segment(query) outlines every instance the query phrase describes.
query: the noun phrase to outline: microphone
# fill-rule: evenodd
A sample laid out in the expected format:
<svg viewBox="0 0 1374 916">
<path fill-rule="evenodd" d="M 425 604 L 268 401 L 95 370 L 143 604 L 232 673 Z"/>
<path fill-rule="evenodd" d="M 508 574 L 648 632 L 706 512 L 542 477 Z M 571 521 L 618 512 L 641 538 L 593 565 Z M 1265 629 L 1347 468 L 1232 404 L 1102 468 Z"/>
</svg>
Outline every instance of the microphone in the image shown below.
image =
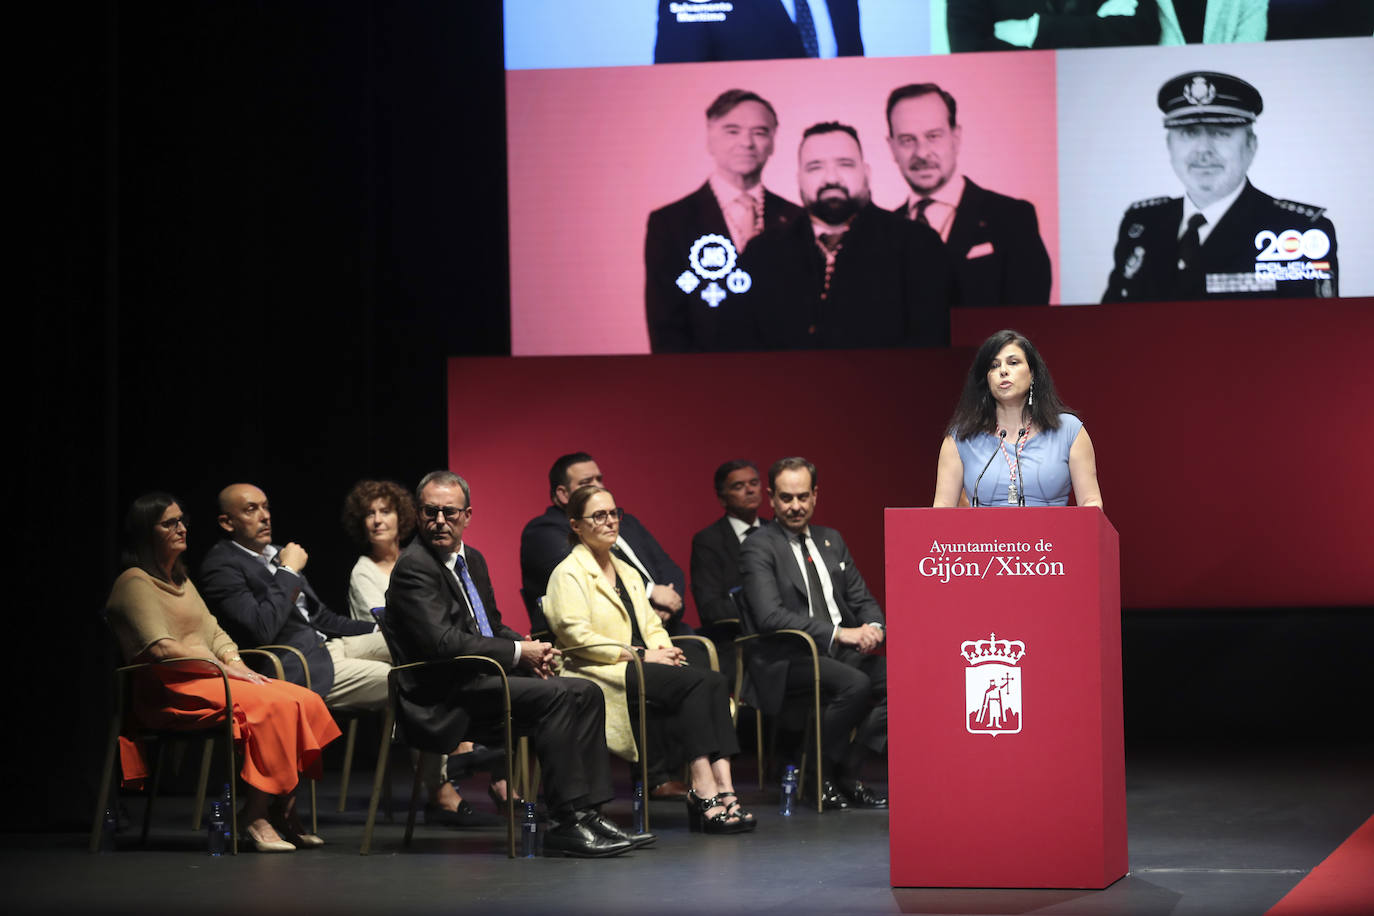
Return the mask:
<svg viewBox="0 0 1374 916">
<path fill-rule="evenodd" d="M 978 477 L 975 483 L 975 489 L 971 501 L 971 507 L 979 507 L 980 503 L 977 495 L 979 486 L 982 478 L 986 473 L 997 453 L 994 449 L 988 460 Z M 999 429 L 998 436 L 1004 440 L 1006 435 L 1006 431 Z"/>
<path fill-rule="evenodd" d="M 1025 507 L 1025 493 L 1024 482 L 1020 473 L 1019 456 L 1019 443 L 1028 431 L 1026 427 L 1019 429 L 1016 441 L 1015 460 L 1015 470 L 1017 486 L 1017 507 Z"/>
</svg>

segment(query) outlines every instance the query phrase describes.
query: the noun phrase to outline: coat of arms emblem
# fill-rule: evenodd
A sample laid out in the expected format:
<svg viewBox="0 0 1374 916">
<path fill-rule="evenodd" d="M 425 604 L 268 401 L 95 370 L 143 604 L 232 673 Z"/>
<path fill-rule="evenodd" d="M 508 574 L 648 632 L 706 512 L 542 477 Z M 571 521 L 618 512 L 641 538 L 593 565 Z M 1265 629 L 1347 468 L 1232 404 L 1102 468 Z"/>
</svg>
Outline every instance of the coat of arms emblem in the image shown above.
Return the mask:
<svg viewBox="0 0 1374 916">
<path fill-rule="evenodd" d="M 1019 663 L 1026 650 L 1025 643 L 1019 640 L 998 639 L 993 632 L 987 639 L 970 640 L 961 643 L 961 651 L 966 663 L 966 728 L 969 733 L 995 735 L 1006 733 L 1015 734 L 1022 730 L 1023 673 Z"/>
</svg>

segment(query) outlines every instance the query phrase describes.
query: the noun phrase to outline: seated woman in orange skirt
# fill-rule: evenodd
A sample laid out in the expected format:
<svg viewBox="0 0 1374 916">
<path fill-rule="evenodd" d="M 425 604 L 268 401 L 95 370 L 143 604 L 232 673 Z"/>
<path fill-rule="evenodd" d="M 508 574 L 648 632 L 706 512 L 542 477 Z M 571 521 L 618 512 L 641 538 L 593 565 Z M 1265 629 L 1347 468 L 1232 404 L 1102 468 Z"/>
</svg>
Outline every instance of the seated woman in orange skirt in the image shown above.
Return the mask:
<svg viewBox="0 0 1374 916">
<path fill-rule="evenodd" d="M 239 821 L 259 852 L 283 852 L 324 843 L 306 830 L 295 813 L 295 790 L 301 773 L 319 778 L 321 748 L 341 734 L 321 698 L 307 688 L 262 676 L 245 666 L 232 639 L 222 630 L 187 577 L 182 557 L 186 547 L 186 520 L 177 500 L 165 493 L 149 493 L 135 500 L 125 520 L 124 572 L 117 578 L 107 603 L 109 621 L 128 664 L 180 657 L 216 659 L 231 679 L 235 745 L 242 754 L 246 804 Z M 222 719 L 224 691 L 219 672 L 178 666 L 147 669 L 135 680 L 133 714 L 143 726 L 157 728 L 200 728 Z M 136 745 L 121 738 L 121 760 L 126 783 L 143 779 L 147 773 Z"/>
</svg>

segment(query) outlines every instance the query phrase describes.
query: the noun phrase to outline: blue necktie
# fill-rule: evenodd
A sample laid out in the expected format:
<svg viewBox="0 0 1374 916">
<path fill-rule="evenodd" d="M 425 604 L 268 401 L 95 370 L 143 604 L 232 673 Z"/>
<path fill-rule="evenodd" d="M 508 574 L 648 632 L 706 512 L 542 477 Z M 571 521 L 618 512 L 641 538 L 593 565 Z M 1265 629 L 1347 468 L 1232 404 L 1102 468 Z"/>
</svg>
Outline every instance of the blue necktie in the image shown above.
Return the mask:
<svg viewBox="0 0 1374 916">
<path fill-rule="evenodd" d="M 460 554 L 455 554 L 455 566 L 470 602 L 473 613 L 481 634 L 487 637 L 493 636 L 493 632 L 488 620 L 484 607 L 479 596 L 474 582 L 469 573 L 464 557 Z"/>
<path fill-rule="evenodd" d="M 811 4 L 806 0 L 797 0 L 797 32 L 801 32 L 801 47 L 806 49 L 808 58 L 820 58 L 820 42 L 816 36 L 816 23 L 811 14 Z"/>
<path fill-rule="evenodd" d="M 796 22 L 807 58 L 819 58 L 819 43 L 814 20 L 810 9 L 808 0 L 795 0 Z"/>
</svg>

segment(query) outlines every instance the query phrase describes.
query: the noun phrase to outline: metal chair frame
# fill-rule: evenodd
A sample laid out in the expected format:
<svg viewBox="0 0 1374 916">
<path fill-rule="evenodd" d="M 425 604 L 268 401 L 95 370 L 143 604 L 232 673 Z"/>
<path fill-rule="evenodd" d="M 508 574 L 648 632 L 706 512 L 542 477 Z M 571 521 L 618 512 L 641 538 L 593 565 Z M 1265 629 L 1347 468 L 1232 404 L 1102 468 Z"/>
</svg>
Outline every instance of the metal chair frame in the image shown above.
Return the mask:
<svg viewBox="0 0 1374 916">
<path fill-rule="evenodd" d="M 504 745 L 508 786 L 506 795 L 507 847 L 507 858 L 516 858 L 516 836 L 514 770 L 514 752 L 509 683 L 506 673 L 501 664 L 485 656 L 466 655 L 457 657 L 410 663 L 393 667 L 388 676 L 388 703 L 385 711 L 374 781 L 360 854 L 370 855 L 377 811 L 386 778 L 396 717 L 397 672 L 454 664 L 459 667 L 490 668 L 500 676 L 502 684 Z M 412 839 L 421 784 L 421 771 L 417 766 L 414 774 L 404 837 L 404 846 L 409 847 Z"/>
</svg>

